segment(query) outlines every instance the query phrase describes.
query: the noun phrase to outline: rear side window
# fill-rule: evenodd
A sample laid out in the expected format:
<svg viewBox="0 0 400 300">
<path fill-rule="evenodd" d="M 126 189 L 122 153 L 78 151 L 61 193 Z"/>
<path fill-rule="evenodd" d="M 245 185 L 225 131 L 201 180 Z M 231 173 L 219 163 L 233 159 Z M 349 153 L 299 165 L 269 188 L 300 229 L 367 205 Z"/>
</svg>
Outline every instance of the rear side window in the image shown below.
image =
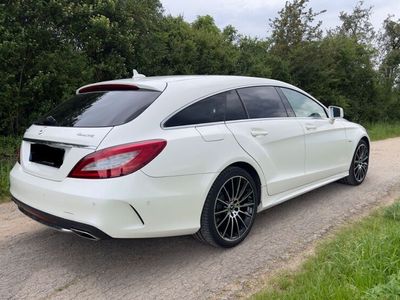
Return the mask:
<svg viewBox="0 0 400 300">
<path fill-rule="evenodd" d="M 225 93 L 226 95 L 226 113 L 225 120 L 227 121 L 234 120 L 247 119 L 247 114 L 241 101 L 236 91 L 232 91 Z"/>
<path fill-rule="evenodd" d="M 34 124 L 38 125 L 72 127 L 105 127 L 121 125 L 130 121 L 138 116 L 149 106 L 154 102 L 161 93 L 156 91 L 141 90 L 135 91 L 113 91 L 86 93 L 76 95 L 69 100 L 63 103 Z"/>
<path fill-rule="evenodd" d="M 283 117 L 287 117 L 287 113 L 284 106 L 282 101 L 279 95 L 274 87 L 251 87 L 247 88 L 244 88 L 237 90 L 246 108 L 250 118 L 264 118 Z"/>
<path fill-rule="evenodd" d="M 246 119 L 247 117 L 246 113 L 236 91 L 231 91 L 218 94 L 197 102 L 185 108 L 173 116 L 165 122 L 164 126 L 168 127 L 190 125 L 217 122 L 228 120 Z"/>
<path fill-rule="evenodd" d="M 316 118 L 327 117 L 326 113 L 323 107 L 316 102 L 310 98 L 296 91 L 290 89 L 284 88 L 280 88 L 286 97 L 294 111 L 297 117 L 311 117 Z"/>
</svg>

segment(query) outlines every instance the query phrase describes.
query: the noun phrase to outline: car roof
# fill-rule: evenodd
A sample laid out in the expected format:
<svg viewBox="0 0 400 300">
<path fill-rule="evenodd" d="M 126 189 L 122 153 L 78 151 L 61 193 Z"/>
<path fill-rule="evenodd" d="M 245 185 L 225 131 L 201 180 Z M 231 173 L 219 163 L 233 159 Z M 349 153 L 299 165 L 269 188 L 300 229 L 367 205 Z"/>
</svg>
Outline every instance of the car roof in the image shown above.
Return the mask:
<svg viewBox="0 0 400 300">
<path fill-rule="evenodd" d="M 77 93 L 84 88 L 101 85 L 107 85 L 112 84 L 119 85 L 121 84 L 135 86 L 142 89 L 147 89 L 159 91 L 164 91 L 169 84 L 174 86 L 192 84 L 199 86 L 213 85 L 218 84 L 219 88 L 234 88 L 239 86 L 262 85 L 269 85 L 286 86 L 297 89 L 289 84 L 276 80 L 264 78 L 242 76 L 220 75 L 171 75 L 169 76 L 157 76 L 121 79 L 99 82 L 83 86 L 78 89 Z"/>
<path fill-rule="evenodd" d="M 84 86 L 78 89 L 77 93 L 84 88 L 101 85 L 117 85 L 115 86 L 126 85 L 136 88 L 163 92 L 147 110 L 146 114 L 150 114 L 152 110 L 168 115 L 175 112 L 185 106 L 212 95 L 222 92 L 234 89 L 256 86 L 273 86 L 284 87 L 296 90 L 306 95 L 315 100 L 323 106 L 319 101 L 307 93 L 296 87 L 287 83 L 273 79 L 254 77 L 226 75 L 173 75 L 169 76 L 163 76 L 139 77 L 100 82 Z"/>
</svg>

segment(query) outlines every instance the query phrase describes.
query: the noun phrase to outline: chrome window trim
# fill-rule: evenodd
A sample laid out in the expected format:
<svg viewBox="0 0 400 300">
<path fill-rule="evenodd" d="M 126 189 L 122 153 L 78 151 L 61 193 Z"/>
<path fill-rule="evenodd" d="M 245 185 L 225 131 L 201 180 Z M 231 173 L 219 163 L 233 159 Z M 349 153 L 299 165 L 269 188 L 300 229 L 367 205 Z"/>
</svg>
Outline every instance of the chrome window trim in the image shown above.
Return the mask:
<svg viewBox="0 0 400 300">
<path fill-rule="evenodd" d="M 165 130 L 183 128 L 188 128 L 201 126 L 205 126 L 206 124 L 210 124 L 215 125 L 220 123 L 224 123 L 232 121 L 257 120 L 268 119 L 277 119 L 275 118 L 259 118 L 257 119 L 249 117 L 246 107 L 237 91 L 238 89 L 256 87 L 271 87 L 280 88 L 284 86 L 272 84 L 266 84 L 262 85 L 258 84 L 257 85 L 251 84 L 253 85 L 247 85 L 239 86 L 221 90 L 220 91 L 203 96 L 192 101 L 171 113 L 160 122 L 161 129 Z M 224 121 L 205 123 L 192 124 L 188 125 L 183 125 L 167 127 L 164 126 L 167 121 L 175 115 L 184 109 L 191 105 L 208 98 L 225 92 L 229 92 L 230 91 L 235 91 L 237 94 L 245 110 L 248 117 L 247 119 Z M 290 118 L 289 117 L 276 117 L 279 118 Z"/>
</svg>

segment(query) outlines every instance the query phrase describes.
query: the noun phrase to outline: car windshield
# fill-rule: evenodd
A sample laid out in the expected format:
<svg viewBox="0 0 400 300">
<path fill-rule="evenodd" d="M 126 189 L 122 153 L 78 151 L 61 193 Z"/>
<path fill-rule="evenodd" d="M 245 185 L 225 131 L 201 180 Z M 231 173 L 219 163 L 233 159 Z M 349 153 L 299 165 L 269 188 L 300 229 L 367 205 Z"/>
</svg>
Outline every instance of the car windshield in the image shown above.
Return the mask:
<svg viewBox="0 0 400 300">
<path fill-rule="evenodd" d="M 57 107 L 34 124 L 39 125 L 69 127 L 105 127 L 121 125 L 130 121 L 138 116 L 148 107 L 154 102 L 161 93 L 156 91 L 142 90 L 135 91 L 111 91 L 77 94 L 69 100 L 64 102 Z"/>
</svg>

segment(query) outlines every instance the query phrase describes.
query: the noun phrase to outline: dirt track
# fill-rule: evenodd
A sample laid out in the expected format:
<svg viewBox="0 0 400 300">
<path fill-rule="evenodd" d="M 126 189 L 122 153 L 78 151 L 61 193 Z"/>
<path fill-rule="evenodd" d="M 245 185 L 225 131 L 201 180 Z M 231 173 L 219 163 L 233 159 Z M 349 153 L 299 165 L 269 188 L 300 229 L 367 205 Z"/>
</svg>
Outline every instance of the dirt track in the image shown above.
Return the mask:
<svg viewBox="0 0 400 300">
<path fill-rule="evenodd" d="M 257 278 L 290 263 L 291 259 L 309 247 L 312 243 L 334 227 L 346 220 L 386 201 L 391 197 L 400 195 L 400 138 L 373 142 L 369 174 L 364 184 L 358 187 L 351 187 L 334 183 L 280 205 L 258 215 L 251 233 L 245 242 L 234 249 L 224 250 L 212 248 L 201 244 L 190 237 L 137 240 L 111 240 L 92 242 L 72 235 L 60 233 L 34 222 L 21 214 L 12 203 L 0 204 L 0 298 L 49 298 L 53 299 L 76 298 L 88 298 L 105 299 L 111 298 L 155 299 L 230 298 L 241 293 L 250 282 L 255 282 Z"/>
</svg>

